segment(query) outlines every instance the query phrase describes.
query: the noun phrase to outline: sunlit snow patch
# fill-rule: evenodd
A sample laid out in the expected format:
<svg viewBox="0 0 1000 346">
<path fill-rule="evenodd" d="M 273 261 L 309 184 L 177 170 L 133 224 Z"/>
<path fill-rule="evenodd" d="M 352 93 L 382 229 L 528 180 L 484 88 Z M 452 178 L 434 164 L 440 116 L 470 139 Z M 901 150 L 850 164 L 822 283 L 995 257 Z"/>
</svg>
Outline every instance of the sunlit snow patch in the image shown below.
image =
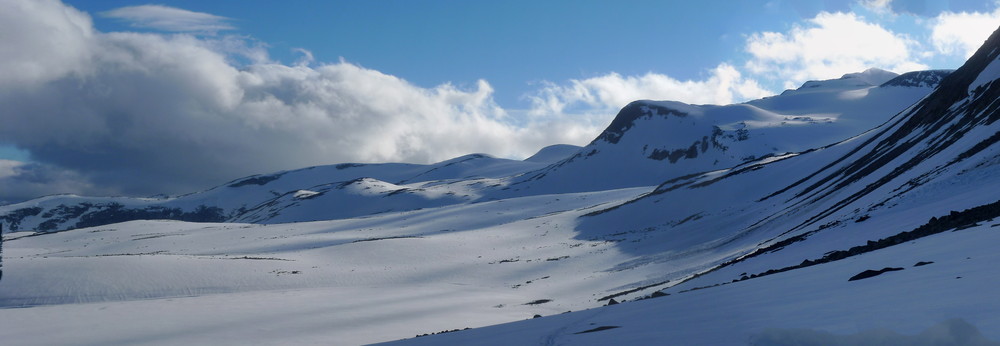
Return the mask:
<svg viewBox="0 0 1000 346">
<path fill-rule="evenodd" d="M 320 194 L 319 192 L 308 190 L 299 190 L 294 193 L 294 198 L 299 199 L 305 199 L 313 197 Z"/>
</svg>

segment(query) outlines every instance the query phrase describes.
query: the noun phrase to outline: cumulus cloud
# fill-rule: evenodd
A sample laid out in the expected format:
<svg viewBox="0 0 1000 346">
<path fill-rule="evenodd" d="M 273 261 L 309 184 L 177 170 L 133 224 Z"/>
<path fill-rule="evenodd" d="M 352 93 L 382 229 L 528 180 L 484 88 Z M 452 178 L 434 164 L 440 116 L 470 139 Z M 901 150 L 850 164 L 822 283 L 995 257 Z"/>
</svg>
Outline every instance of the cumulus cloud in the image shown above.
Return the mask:
<svg viewBox="0 0 1000 346">
<path fill-rule="evenodd" d="M 879 25 L 870 23 L 853 13 L 833 13 L 821 12 L 804 26 L 796 26 L 787 33 L 769 32 L 756 33 L 748 37 L 746 49 L 752 58 L 746 63 L 746 68 L 757 75 L 775 76 L 784 82 L 786 88 L 796 87 L 806 80 L 838 78 L 847 71 L 861 71 L 871 67 L 876 67 L 897 72 L 905 72 L 927 68 L 915 54 L 918 44 L 907 36 L 895 33 Z"/>
<path fill-rule="evenodd" d="M 0 88 L 9 88 L 17 86 L 30 86 L 82 70 L 90 62 L 87 60 L 95 35 L 90 17 L 81 12 L 55 1 L 22 1 L 2 0 L 0 4 L 4 9 L 0 13 L 0 62 Z"/>
<path fill-rule="evenodd" d="M 721 64 L 711 70 L 707 79 L 681 81 L 662 74 L 650 73 L 639 76 L 623 76 L 616 73 L 580 80 L 572 80 L 564 84 L 546 82 L 537 94 L 529 96 L 533 106 L 533 112 L 540 114 L 555 114 L 570 113 L 581 110 L 607 112 L 614 112 L 630 102 L 639 99 L 671 100 L 699 104 L 725 104 L 768 96 L 772 93 L 764 89 L 752 79 L 744 78 L 738 70 L 729 64 Z"/>
<path fill-rule="evenodd" d="M 757 80 L 775 79 L 793 86 L 808 79 L 834 78 L 873 66 L 901 72 L 925 67 L 912 58 L 913 41 L 848 13 L 822 13 L 785 33 L 767 32 L 748 35 L 746 48 L 751 60 L 744 65 L 719 64 L 697 80 L 681 80 L 657 73 L 629 76 L 612 73 L 591 78 L 542 83 L 537 90 L 525 96 L 531 108 L 515 111 L 502 108 L 494 101 L 492 85 L 482 80 L 467 88 L 446 84 L 428 88 L 344 60 L 334 63 L 317 62 L 308 50 L 296 49 L 302 57 L 292 65 L 271 61 L 264 44 L 246 36 L 195 34 L 231 29 L 225 17 L 154 5 L 120 8 L 101 15 L 132 21 L 133 25 L 180 33 L 103 33 L 95 30 L 89 16 L 55 0 L 0 0 L 0 97 L 0 137 L 8 144 L 31 153 L 32 163 L 0 163 L 0 199 L 17 200 L 55 192 L 139 195 L 191 192 L 246 175 L 341 162 L 434 162 L 473 152 L 483 152 L 503 157 L 526 157 L 544 145 L 559 143 L 584 144 L 590 141 L 626 103 L 638 99 L 676 100 L 696 104 L 727 104 L 771 95 Z M 950 19 L 942 17 L 941 28 L 953 28 Z"/>
<path fill-rule="evenodd" d="M 61 193 L 102 190 L 99 194 L 142 195 L 189 192 L 241 176 L 339 162 L 433 162 L 473 152 L 484 152 L 503 157 L 525 157 L 547 143 L 586 143 L 600 128 L 562 114 L 521 120 L 515 127 L 510 115 L 493 101 L 493 89 L 485 80 L 468 89 L 446 84 L 424 89 L 396 77 L 343 61 L 315 66 L 306 50 L 304 59 L 293 66 L 272 62 L 251 43 L 240 46 L 238 38 L 207 39 L 185 34 L 95 33 L 87 15 L 51 0 L 5 1 L 17 5 L 1 13 L 0 32 L 19 32 L 18 38 L 3 38 L 0 73 L 0 138 L 30 153 L 37 166 L 23 166 L 0 178 L 0 185 L 13 186 L 17 182 L 57 179 L 70 182 Z M 232 63 L 233 52 L 249 59 L 246 65 Z M 13 189 L 3 188 L 4 199 L 16 193 Z M 50 189 L 35 189 L 48 194 Z"/>
<path fill-rule="evenodd" d="M 141 5 L 123 7 L 100 13 L 105 17 L 118 19 L 127 22 L 133 27 L 173 32 L 215 32 L 235 29 L 229 22 L 229 18 L 201 12 L 197 12 L 161 5 Z"/>
<path fill-rule="evenodd" d="M 943 12 L 931 21 L 931 41 L 937 53 L 948 55 L 961 55 L 965 58 L 971 57 L 990 35 L 1000 24 L 1000 7 L 991 13 L 973 12 Z"/>
</svg>

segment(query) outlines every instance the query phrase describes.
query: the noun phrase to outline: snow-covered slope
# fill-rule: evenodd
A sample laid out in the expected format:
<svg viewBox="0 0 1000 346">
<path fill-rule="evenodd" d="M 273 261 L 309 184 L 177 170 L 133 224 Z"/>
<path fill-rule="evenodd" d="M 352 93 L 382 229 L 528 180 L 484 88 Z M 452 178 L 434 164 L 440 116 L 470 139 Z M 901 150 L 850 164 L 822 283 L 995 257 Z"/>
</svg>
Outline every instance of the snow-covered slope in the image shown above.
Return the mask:
<svg viewBox="0 0 1000 346">
<path fill-rule="evenodd" d="M 344 164 L 314 167 L 238 179 L 206 191 L 173 198 L 144 199 L 55 196 L 0 207 L 0 220 L 6 231 L 29 230 L 54 231 L 141 219 L 168 219 L 202 222 L 280 222 L 324 220 L 477 201 L 543 194 L 590 191 L 653 185 L 674 177 L 728 167 L 754 158 L 800 151 L 835 142 L 876 126 L 929 92 L 947 70 L 910 73 L 906 83 L 879 83 L 897 76 L 890 72 L 873 69 L 834 80 L 806 82 L 801 88 L 770 98 L 729 106 L 696 106 L 673 102 L 638 101 L 626 106 L 604 132 L 586 148 L 564 145 L 548 147 L 524 161 L 500 159 L 481 154 L 468 155 L 430 165 L 400 164 Z M 359 194 L 344 190 L 345 183 L 376 180 L 387 189 L 380 194 Z M 318 193 L 307 199 L 302 196 L 310 191 Z"/>
<path fill-rule="evenodd" d="M 949 232 L 845 260 L 716 287 L 690 291 L 668 290 L 665 296 L 611 306 L 482 328 L 407 339 L 385 345 L 764 345 L 1000 345 L 1000 314 L 1000 302 L 991 288 L 1000 283 L 1000 272 L 995 265 L 1000 258 L 993 248 L 999 240 L 998 221 L 957 232 Z M 853 276 L 864 271 L 885 268 L 900 268 L 869 279 L 847 281 Z"/>
<path fill-rule="evenodd" d="M 997 259 L 992 250 L 1000 223 L 1000 194 L 1000 107 L 1000 30 L 964 66 L 942 80 L 938 89 L 882 126 L 838 144 L 803 153 L 778 157 L 664 182 L 656 190 L 633 201 L 584 216 L 578 229 L 582 236 L 593 236 L 615 227 L 629 244 L 618 247 L 634 257 L 618 265 L 619 270 L 642 270 L 656 275 L 623 286 L 619 293 L 606 296 L 618 299 L 660 298 L 514 324 L 407 341 L 403 344 L 500 344 L 490 337 L 503 333 L 516 336 L 503 342 L 546 344 L 646 344 L 663 339 L 678 343 L 847 344 L 877 341 L 910 344 L 940 337 L 946 344 L 997 344 L 1000 339 L 995 292 L 986 288 L 1000 283 L 1000 270 L 989 264 Z"/>
<path fill-rule="evenodd" d="M 606 272 L 603 266 L 623 260 L 613 242 L 601 240 L 574 240 L 574 220 L 583 213 L 628 200 L 648 191 L 652 187 L 589 193 L 537 196 L 374 215 L 363 218 L 272 225 L 191 223 L 171 221 L 139 221 L 53 233 L 7 233 L 3 250 L 3 275 L 0 285 L 0 337 L 24 345 L 68 342 L 98 344 L 137 343 L 205 343 L 211 340 L 249 340 L 271 344 L 313 342 L 351 345 L 397 339 L 450 328 L 460 321 L 463 327 L 475 327 L 596 306 L 596 292 L 613 290 L 637 277 L 631 272 Z M 33 333 L 41 320 L 53 330 L 42 335 Z M 160 326 L 145 330 L 139 327 L 154 318 Z M 78 314 L 90 316 L 81 320 L 70 317 Z"/>
<path fill-rule="evenodd" d="M 566 144 L 556 144 L 544 148 L 524 161 L 538 162 L 551 164 L 557 162 L 577 153 L 582 147 Z"/>
<path fill-rule="evenodd" d="M 574 155 L 550 167 L 515 178 L 501 196 L 578 191 L 585 189 L 599 190 L 656 184 L 665 180 L 696 173 L 726 168 L 758 158 L 806 150 L 831 144 L 875 127 L 928 94 L 947 71 L 929 71 L 907 74 L 908 83 L 894 83 L 897 74 L 877 69 L 871 69 L 864 72 L 846 75 L 840 79 L 808 82 L 798 89 L 787 91 L 781 95 L 734 105 L 691 105 L 678 102 L 636 101 L 623 108 L 612 123 L 594 141 Z"/>
<path fill-rule="evenodd" d="M 829 251 L 840 250 L 916 228 L 932 218 L 1000 200 L 992 191 L 1000 191 L 1000 179 L 989 179 L 1000 171 L 1000 146 L 993 145 L 1000 139 L 1000 111 L 996 110 L 1000 89 L 989 82 L 971 89 L 974 80 L 996 80 L 1000 73 L 985 76 L 998 53 L 985 50 L 972 57 L 967 64 L 942 81 L 941 87 L 879 128 L 831 146 L 798 154 L 780 156 L 665 182 L 652 193 L 627 204 L 582 219 L 581 233 L 599 232 L 610 227 L 641 235 L 646 240 L 632 250 L 638 257 L 624 266 L 656 266 L 660 275 L 652 281 L 685 280 L 695 273 L 713 272 L 724 264 L 727 275 L 712 284 L 820 258 Z M 752 255 L 753 261 L 743 264 Z"/>
<path fill-rule="evenodd" d="M 167 219 L 201 222 L 241 221 L 274 222 L 323 220 L 366 215 L 380 212 L 408 210 L 468 201 L 481 197 L 464 186 L 476 184 L 496 184 L 493 180 L 543 168 L 561 155 L 568 155 L 572 146 L 545 149 L 539 153 L 544 159 L 522 161 L 496 158 L 483 154 L 472 154 L 429 165 L 391 163 L 387 164 L 344 164 L 321 166 L 242 178 L 205 191 L 172 198 L 85 197 L 68 195 L 56 195 L 0 207 L 0 222 L 5 232 L 24 230 L 53 231 L 95 226 L 124 221 L 147 219 Z M 336 205 L 318 207 L 316 202 L 327 203 L 332 195 L 341 196 Z M 451 190 L 433 186 L 459 180 L 463 182 L 451 186 Z M 306 196 L 310 190 L 317 193 Z"/>
<path fill-rule="evenodd" d="M 0 295 L 0 339 L 18 344 L 188 344 L 192 343 L 361 344 L 521 320 L 510 324 L 404 340 L 401 344 L 710 344 L 802 342 L 851 343 L 889 336 L 907 345 L 917 335 L 968 341 L 1000 340 L 995 292 L 982 288 L 1000 284 L 994 245 L 1000 225 L 1000 91 L 1000 33 L 995 33 L 967 64 L 952 73 L 930 72 L 896 76 L 873 70 L 830 81 L 812 82 L 781 95 L 738 105 L 710 106 L 640 100 L 628 106 L 597 139 L 584 148 L 548 148 L 529 160 L 515 161 L 472 155 L 428 166 L 395 164 L 327 166 L 242 179 L 206 192 L 164 200 L 141 200 L 146 209 L 171 205 L 203 206 L 197 215 L 213 213 L 268 224 L 135 221 L 51 233 L 19 232 L 4 234 Z M 23 226 L 44 219 L 37 214 L 20 218 Z M 63 225 L 85 220 L 85 211 Z M 941 83 L 932 93 L 922 86 Z"/>
</svg>

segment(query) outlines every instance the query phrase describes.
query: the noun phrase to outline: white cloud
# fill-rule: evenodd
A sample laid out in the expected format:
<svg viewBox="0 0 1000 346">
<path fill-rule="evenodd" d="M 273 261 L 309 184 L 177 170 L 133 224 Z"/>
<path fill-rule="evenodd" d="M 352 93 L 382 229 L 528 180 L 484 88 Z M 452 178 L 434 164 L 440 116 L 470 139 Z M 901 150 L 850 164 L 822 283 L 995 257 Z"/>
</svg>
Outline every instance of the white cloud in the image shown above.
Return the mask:
<svg viewBox="0 0 1000 346">
<path fill-rule="evenodd" d="M 293 51 L 302 55 L 295 63 L 294 65 L 299 66 L 308 66 L 316 61 L 311 51 L 301 48 L 294 48 Z"/>
<path fill-rule="evenodd" d="M 876 24 L 870 23 L 852 13 L 821 13 L 809 20 L 808 26 L 796 26 L 787 33 L 768 32 L 756 33 L 748 37 L 746 49 L 751 56 L 745 67 L 755 74 L 783 80 L 786 88 L 795 87 L 808 80 L 838 78 L 846 72 L 862 71 L 872 66 L 900 73 L 928 68 L 919 62 L 914 52 L 919 45 L 907 36 L 895 33 Z"/>
<path fill-rule="evenodd" d="M 239 38 L 206 39 L 188 35 L 164 35 L 144 33 L 98 33 L 93 31 L 88 16 L 51 0 L 12 2 L 20 12 L 3 10 L 0 31 L 18 30 L 17 39 L 2 38 L 2 61 L 17 66 L 33 66 L 31 74 L 4 67 L 0 76 L 0 139 L 30 152 L 37 165 L 22 167 L 0 179 L 4 199 L 19 191 L 52 192 L 40 184 L 22 182 L 61 178 L 63 191 L 140 195 L 190 192 L 241 176 L 339 162 L 431 162 L 479 151 L 503 157 L 526 157 L 542 146 L 559 142 L 581 144 L 589 141 L 600 128 L 563 114 L 521 119 L 516 127 L 509 114 L 493 101 L 493 88 L 484 80 L 467 89 L 445 84 L 431 88 L 418 87 L 399 78 L 345 62 L 312 66 L 307 53 L 302 63 L 291 66 L 273 62 L 252 44 L 238 44 Z M 246 65 L 233 64 L 232 53 L 249 59 Z M 58 58 L 45 59 L 50 52 L 58 52 Z"/>
<path fill-rule="evenodd" d="M 528 96 L 534 105 L 533 114 L 555 114 L 572 113 L 581 109 L 589 111 L 614 112 L 630 102 L 640 99 L 671 100 L 697 104 L 725 104 L 768 96 L 774 94 L 763 89 L 753 80 L 745 78 L 736 68 L 727 64 L 721 64 L 712 70 L 706 79 L 698 81 L 693 80 L 681 81 L 662 74 L 650 73 L 640 76 L 623 76 L 616 73 L 580 80 L 572 80 L 563 85 L 547 82 L 537 94 Z"/>
<path fill-rule="evenodd" d="M 971 57 L 990 35 L 1000 24 L 1000 8 L 991 13 L 971 12 L 944 12 L 940 14 L 931 21 L 931 41 L 937 53 L 948 55 L 961 55 L 965 58 Z"/>
<path fill-rule="evenodd" d="M 173 32 L 215 32 L 235 29 L 228 23 L 229 18 L 201 12 L 197 12 L 161 5 L 141 5 L 123 7 L 101 13 L 102 16 L 119 19 L 129 22 L 131 26 Z"/>
<path fill-rule="evenodd" d="M 766 32 L 748 36 L 746 48 L 752 59 L 742 66 L 721 63 L 697 80 L 679 80 L 656 72 L 631 77 L 613 73 L 591 78 L 543 83 L 537 91 L 526 96 L 532 108 L 522 111 L 508 111 L 494 102 L 491 84 L 481 80 L 468 89 L 445 84 L 429 88 L 416 86 L 402 79 L 344 61 L 325 64 L 314 60 L 308 50 L 297 50 L 303 57 L 291 66 L 270 60 L 265 44 L 246 37 L 96 32 L 88 15 L 53 0 L 2 0 L 5 9 L 0 13 L 0 137 L 8 144 L 31 152 L 31 164 L 0 164 L 0 199 L 33 197 L 30 191 L 141 195 L 189 192 L 241 176 L 338 162 L 433 162 L 473 152 L 484 152 L 503 157 L 526 157 L 542 146 L 556 143 L 587 144 L 625 104 L 637 99 L 674 100 L 699 104 L 726 104 L 770 95 L 755 79 L 774 79 L 797 84 L 809 79 L 834 78 L 874 66 L 902 72 L 925 67 L 912 58 L 915 42 L 851 14 L 823 13 L 785 33 Z M 223 17 L 160 6 L 119 8 L 108 15 L 162 30 L 203 32 L 230 28 Z M 941 28 L 952 28 L 944 17 Z"/>
<path fill-rule="evenodd" d="M 90 17 L 83 13 L 51 0 L 27 1 L 15 1 L 5 0 L 0 3 L 0 48 L 0 89 L 7 87 L 30 87 L 36 83 L 42 83 L 70 73 L 80 73 L 88 63 L 88 59 L 95 35 Z"/>
</svg>

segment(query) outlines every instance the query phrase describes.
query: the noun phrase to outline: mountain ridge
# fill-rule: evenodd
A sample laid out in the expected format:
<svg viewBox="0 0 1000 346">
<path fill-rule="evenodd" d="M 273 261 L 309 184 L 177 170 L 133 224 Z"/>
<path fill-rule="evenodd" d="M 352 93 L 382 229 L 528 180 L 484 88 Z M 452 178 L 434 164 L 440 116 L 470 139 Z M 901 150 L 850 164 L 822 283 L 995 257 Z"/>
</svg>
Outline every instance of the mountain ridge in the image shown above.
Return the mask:
<svg viewBox="0 0 1000 346">
<path fill-rule="evenodd" d="M 842 323 L 880 323 L 895 330 L 915 330 L 915 325 L 931 325 L 942 312 L 974 321 L 949 332 L 957 339 L 997 344 L 977 333 L 976 323 L 996 339 L 995 317 L 977 313 L 981 309 L 992 311 L 997 305 L 980 306 L 989 295 L 973 287 L 996 282 L 988 238 L 994 239 L 999 216 L 997 195 L 986 191 L 998 191 L 1000 168 L 1000 104 L 1000 59 L 1000 29 L 962 67 L 941 80 L 941 85 L 933 92 L 875 129 L 832 145 L 719 170 L 694 174 L 666 181 L 651 192 L 628 201 L 580 216 L 579 239 L 598 236 L 614 228 L 633 244 L 618 247 L 634 257 L 615 266 L 616 270 L 644 270 L 655 274 L 620 287 L 608 297 L 632 302 L 534 321 L 516 322 L 458 334 L 400 341 L 392 344 L 417 345 L 436 343 L 498 344 L 489 337 L 519 331 L 513 342 L 530 342 L 534 337 L 552 343 L 591 344 L 625 343 L 648 344 L 667 339 L 681 343 L 737 343 L 760 338 L 761 329 L 778 325 L 819 327 L 847 332 L 858 329 L 838 327 Z M 784 336 L 788 340 L 836 341 L 819 332 L 807 340 Z M 910 84 L 912 75 L 884 84 Z M 929 271 L 924 268 L 940 261 L 947 262 Z M 855 342 L 886 340 L 859 338 Z M 975 284 L 962 281 L 974 276 Z"/>
<path fill-rule="evenodd" d="M 245 222 L 130 221 L 59 232 L 5 233 L 0 308 L 11 328 L 0 329 L 2 339 L 50 343 L 62 337 L 97 344 L 119 342 L 120 326 L 131 330 L 129 340 L 193 344 L 234 335 L 253 340 L 358 344 L 395 340 L 400 344 L 661 344 L 733 344 L 806 335 L 821 342 L 833 340 L 821 332 L 863 336 L 870 326 L 910 335 L 938 326 L 955 339 L 1000 339 L 1000 303 L 987 288 L 1000 284 L 996 251 L 1000 181 L 1000 83 L 1000 38 L 996 32 L 973 59 L 948 76 L 935 72 L 891 76 L 874 70 L 859 74 L 744 104 L 718 106 L 637 100 L 602 137 L 581 148 L 557 147 L 543 160 L 514 161 L 473 154 L 433 164 L 343 164 L 241 178 L 206 192 L 173 199 L 189 208 L 212 202 L 225 217 L 235 209 Z M 59 224 L 70 225 L 89 217 L 79 204 L 58 206 L 59 198 L 50 198 L 51 205 L 36 211 L 39 216 L 61 208 Z M 153 330 L 135 327 L 139 317 L 168 322 Z M 86 316 L 94 324 L 76 324 L 65 316 Z M 47 222 L 38 216 L 21 226 Z"/>
<path fill-rule="evenodd" d="M 483 154 L 471 154 L 429 165 L 393 163 L 377 164 L 346 163 L 256 175 L 236 179 L 205 191 L 168 198 L 150 199 L 115 198 L 102 202 L 89 197 L 74 204 L 72 196 L 54 197 L 0 207 L 0 220 L 9 232 L 29 227 L 44 231 L 75 229 L 74 221 L 86 213 L 103 213 L 109 222 L 128 221 L 127 213 L 114 215 L 114 211 L 129 210 L 131 214 L 158 217 L 188 214 L 200 210 L 198 218 L 179 218 L 188 221 L 242 221 L 269 222 L 269 217 L 259 215 L 258 211 L 297 191 L 367 177 L 406 187 L 406 191 L 417 191 L 430 182 L 439 191 L 454 186 L 453 194 L 469 196 L 451 201 L 461 203 L 538 194 L 573 192 L 584 186 L 590 191 L 659 184 L 663 180 L 702 171 L 727 167 L 757 158 L 808 149 L 848 136 L 861 127 L 875 126 L 864 114 L 878 112 L 864 110 L 872 104 L 889 103 L 878 108 L 901 108 L 931 89 L 927 86 L 945 71 L 912 74 L 911 80 L 929 80 L 922 84 L 914 82 L 902 88 L 891 88 L 870 83 L 842 85 L 844 80 L 867 80 L 858 76 L 877 75 L 884 80 L 891 72 L 872 69 L 833 80 L 807 82 L 801 89 L 811 89 L 806 101 L 795 100 L 805 95 L 778 96 L 730 106 L 696 106 L 675 102 L 635 101 L 624 107 L 606 129 L 586 147 L 559 146 L 544 148 L 524 161 L 499 159 Z M 870 102 L 862 96 L 858 105 L 815 115 L 815 110 L 802 105 L 822 97 L 828 103 L 842 92 L 876 92 Z M 659 125 L 646 124 L 642 132 L 657 126 L 665 132 L 640 134 L 641 151 L 635 143 L 615 147 L 637 122 L 661 119 L 668 120 Z M 798 135 L 794 140 L 778 142 L 767 141 L 748 146 L 758 138 L 777 137 L 796 132 L 803 126 L 811 126 L 824 136 Z M 346 213 L 339 212 L 295 218 L 278 218 L 287 222 L 361 216 L 367 212 Z M 616 165 L 632 166 L 638 175 L 629 180 L 615 179 L 619 171 L 604 168 Z M 394 208 L 368 207 L 368 212 L 419 209 L 419 203 L 403 203 Z M 698 123 L 702 134 L 679 136 L 691 131 L 680 127 Z M 164 213 L 145 212 L 140 209 L 155 207 L 171 211 Z M 468 186 L 476 183 L 491 187 L 470 192 Z M 663 133 L 676 133 L 665 140 L 649 140 Z M 464 184 L 457 181 L 480 178 L 485 180 Z M 832 84 L 837 88 L 814 88 L 825 83 Z M 606 158 L 590 163 L 595 155 Z M 551 156 L 544 160 L 536 159 L 543 154 Z M 722 123 L 703 119 L 725 119 Z M 783 115 L 766 110 L 779 109 Z M 680 161 L 699 161 L 698 165 Z M 684 126 L 686 119 L 694 122 Z M 203 210 L 215 211 L 214 215 Z"/>
</svg>

